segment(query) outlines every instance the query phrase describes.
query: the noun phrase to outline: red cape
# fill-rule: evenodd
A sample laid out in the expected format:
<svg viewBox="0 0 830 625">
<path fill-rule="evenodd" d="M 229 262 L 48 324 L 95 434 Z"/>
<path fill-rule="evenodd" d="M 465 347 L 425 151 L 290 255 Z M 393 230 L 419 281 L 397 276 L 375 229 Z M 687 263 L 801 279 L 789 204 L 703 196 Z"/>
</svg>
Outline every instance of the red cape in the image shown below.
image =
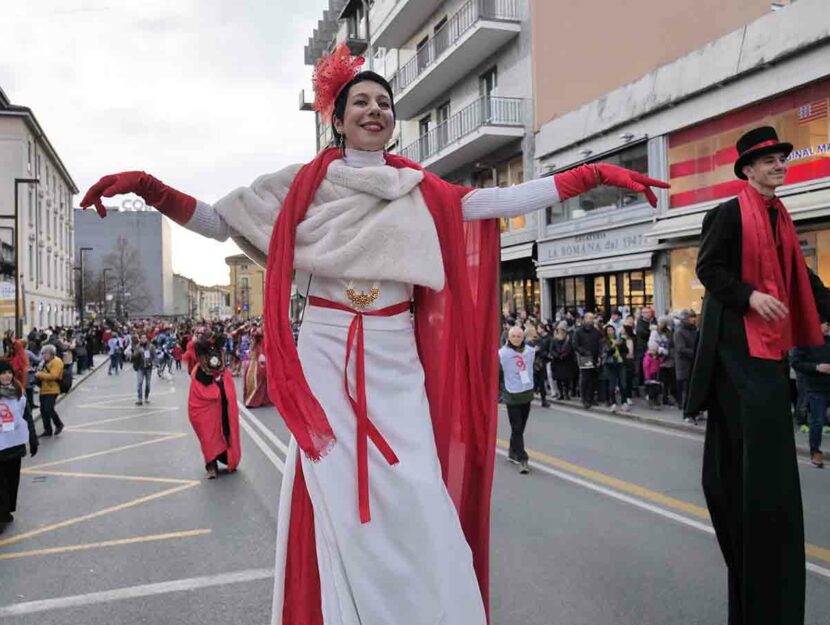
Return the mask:
<svg viewBox="0 0 830 625">
<path fill-rule="evenodd" d="M 239 411 L 234 382 L 228 370 L 223 370 L 222 377 L 228 404 L 229 440 L 225 439 L 222 426 L 222 412 L 220 391 L 217 384 L 205 385 L 195 379 L 197 368 L 191 372 L 191 383 L 188 404 L 188 415 L 192 426 L 198 437 L 206 464 L 214 460 L 224 452 L 227 452 L 227 466 L 229 471 L 235 471 L 241 459 L 241 449 L 239 435 Z"/>
<path fill-rule="evenodd" d="M 473 554 L 474 564 L 485 607 L 489 610 L 489 521 L 495 447 L 497 403 L 498 286 L 499 232 L 497 219 L 463 223 L 460 199 L 471 189 L 452 185 L 426 171 L 420 189 L 435 224 L 439 238 L 447 283 L 440 293 L 420 286 L 415 291 L 416 337 L 444 481 L 458 511 L 462 527 Z M 288 315 L 293 268 L 296 226 L 301 222 L 331 162 L 341 157 L 340 150 L 326 149 L 299 171 L 281 208 L 269 246 L 264 317 L 269 394 L 304 454 L 318 461 L 335 442 L 327 417 L 309 388 L 299 360 Z M 287 555 L 283 615 L 283 625 L 322 625 L 320 585 L 315 546 L 313 510 L 299 462 L 293 491 Z M 397 168 L 422 169 L 419 165 L 399 156 L 386 154 L 387 164 Z"/>
</svg>

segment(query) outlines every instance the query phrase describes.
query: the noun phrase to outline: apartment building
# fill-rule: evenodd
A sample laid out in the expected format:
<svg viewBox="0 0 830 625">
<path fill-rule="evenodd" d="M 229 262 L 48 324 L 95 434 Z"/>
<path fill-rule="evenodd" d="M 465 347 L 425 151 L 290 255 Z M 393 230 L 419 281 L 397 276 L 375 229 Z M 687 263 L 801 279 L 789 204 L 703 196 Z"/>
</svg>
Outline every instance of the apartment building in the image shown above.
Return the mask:
<svg viewBox="0 0 830 625">
<path fill-rule="evenodd" d="M 310 66 L 339 43 L 346 42 L 354 53 L 367 57 L 367 67 L 385 76 L 391 83 L 395 97 L 398 125 L 388 150 L 410 158 L 448 181 L 477 187 L 506 186 L 522 182 L 534 169 L 530 6 L 527 0 L 331 0 L 306 48 L 305 60 Z M 540 292 L 533 261 L 534 245 L 538 230 L 537 214 L 502 220 L 502 285 L 504 314 L 511 315 L 523 310 L 531 312 L 538 307 Z M 330 143 L 332 131 L 318 120 L 318 149 Z M 301 108 L 309 109 L 307 94 L 302 93 Z"/>
<path fill-rule="evenodd" d="M 830 159 L 827 106 L 830 95 L 830 4 L 824 0 L 779 1 L 741 0 L 725 3 L 718 0 L 645 0 L 632 9 L 631 4 L 590 1 L 571 3 L 532 0 L 536 175 L 547 175 L 584 163 L 603 160 L 668 180 L 673 188 L 659 194 L 659 209 L 653 210 L 640 195 L 603 187 L 548 209 L 541 220 L 538 242 L 538 275 L 542 283 L 542 316 L 550 318 L 563 309 L 634 309 L 651 304 L 661 311 L 700 307 L 703 289 L 694 272 L 703 214 L 736 192 L 740 185 L 732 172 L 737 138 L 749 128 L 773 124 L 782 138 L 795 144 L 788 179 L 779 192 L 797 224 L 807 260 L 826 282 L 830 281 Z M 586 28 L 600 45 L 583 45 Z"/>
<path fill-rule="evenodd" d="M 20 321 L 18 331 L 27 333 L 31 328 L 73 324 L 76 316 L 73 281 L 74 225 L 72 198 L 79 190 L 32 110 L 27 107 L 13 104 L 0 88 L 0 246 L 3 250 L 0 280 L 0 327 L 3 331 L 15 328 L 15 311 Z M 26 180 L 38 180 L 34 184 Z"/>
<path fill-rule="evenodd" d="M 230 269 L 230 301 L 231 315 L 244 319 L 261 316 L 263 311 L 265 284 L 265 270 L 256 264 L 243 254 L 226 257 L 226 263 Z"/>
</svg>

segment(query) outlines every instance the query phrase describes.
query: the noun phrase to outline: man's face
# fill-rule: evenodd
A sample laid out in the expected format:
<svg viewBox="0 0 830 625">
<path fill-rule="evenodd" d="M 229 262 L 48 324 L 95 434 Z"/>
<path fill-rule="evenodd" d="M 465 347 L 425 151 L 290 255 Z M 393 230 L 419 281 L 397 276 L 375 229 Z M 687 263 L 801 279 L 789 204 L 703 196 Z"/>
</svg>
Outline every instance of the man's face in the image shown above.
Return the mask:
<svg viewBox="0 0 830 625">
<path fill-rule="evenodd" d="M 584 325 L 591 325 L 593 324 L 595 319 L 593 313 L 589 312 L 585 314 L 583 322 Z"/>
<path fill-rule="evenodd" d="M 821 327 L 822 331 L 825 336 L 830 336 L 830 322 L 824 321 L 821 325 Z"/>
<path fill-rule="evenodd" d="M 647 321 L 651 320 L 653 314 L 651 309 L 649 308 L 644 308 L 642 311 L 642 317 Z"/>
<path fill-rule="evenodd" d="M 749 181 L 760 187 L 772 188 L 773 189 L 783 184 L 788 170 L 787 161 L 783 153 L 774 153 L 762 156 L 754 160 L 751 164 L 744 167 L 743 170 Z"/>
<path fill-rule="evenodd" d="M 698 326 L 697 325 L 697 319 L 696 315 L 689 315 L 687 319 L 688 324 L 694 327 Z"/>
<path fill-rule="evenodd" d="M 522 329 L 518 327 L 513 327 L 509 332 L 508 339 L 511 344 L 516 347 L 520 346 L 524 339 L 524 333 Z"/>
</svg>

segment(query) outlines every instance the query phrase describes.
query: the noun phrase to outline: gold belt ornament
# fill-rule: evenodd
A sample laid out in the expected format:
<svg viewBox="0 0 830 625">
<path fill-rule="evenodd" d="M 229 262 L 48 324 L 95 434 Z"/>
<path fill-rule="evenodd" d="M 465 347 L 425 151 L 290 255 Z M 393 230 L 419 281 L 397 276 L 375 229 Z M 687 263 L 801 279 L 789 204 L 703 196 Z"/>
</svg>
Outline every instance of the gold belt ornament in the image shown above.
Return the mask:
<svg viewBox="0 0 830 625">
<path fill-rule="evenodd" d="M 346 297 L 355 309 L 360 310 L 366 309 L 378 299 L 380 294 L 380 290 L 376 282 L 367 294 L 363 291 L 357 292 L 354 288 L 352 283 L 348 284 L 346 290 Z"/>
</svg>

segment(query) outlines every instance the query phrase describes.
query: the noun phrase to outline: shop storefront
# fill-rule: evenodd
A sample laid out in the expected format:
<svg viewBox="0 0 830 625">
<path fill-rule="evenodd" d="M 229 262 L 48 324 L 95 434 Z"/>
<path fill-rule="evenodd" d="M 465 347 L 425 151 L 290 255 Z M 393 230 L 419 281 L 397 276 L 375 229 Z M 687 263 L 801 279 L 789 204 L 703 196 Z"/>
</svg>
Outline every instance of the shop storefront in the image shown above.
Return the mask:
<svg viewBox="0 0 830 625">
<path fill-rule="evenodd" d="M 514 318 L 528 316 L 538 317 L 540 313 L 540 284 L 536 274 L 533 252 L 534 243 L 531 242 L 501 249 L 500 277 L 501 283 L 501 310 L 504 318 Z"/>
<path fill-rule="evenodd" d="M 724 200 L 737 195 L 745 183 L 734 176 L 733 164 L 737 157 L 735 143 L 744 132 L 761 125 L 774 125 L 781 140 L 793 143 L 794 149 L 789 158 L 789 171 L 784 185 L 778 191 L 796 224 L 807 263 L 826 284 L 830 284 L 830 124 L 828 120 L 828 102 L 830 98 L 830 80 L 824 80 L 726 114 L 672 134 L 668 139 L 668 156 L 671 188 L 669 209 L 646 235 L 647 240 L 670 248 L 668 259 L 672 311 L 687 308 L 700 309 L 704 292 L 695 272 L 700 233 L 705 212 Z"/>
<path fill-rule="evenodd" d="M 649 243 L 644 236 L 652 226 L 651 221 L 640 224 L 604 230 L 540 243 L 538 275 L 543 280 L 547 297 L 546 316 L 553 317 L 557 312 L 587 310 L 601 312 L 607 317 L 612 310 L 634 311 L 645 306 L 655 306 L 660 298 L 659 246 Z"/>
</svg>

